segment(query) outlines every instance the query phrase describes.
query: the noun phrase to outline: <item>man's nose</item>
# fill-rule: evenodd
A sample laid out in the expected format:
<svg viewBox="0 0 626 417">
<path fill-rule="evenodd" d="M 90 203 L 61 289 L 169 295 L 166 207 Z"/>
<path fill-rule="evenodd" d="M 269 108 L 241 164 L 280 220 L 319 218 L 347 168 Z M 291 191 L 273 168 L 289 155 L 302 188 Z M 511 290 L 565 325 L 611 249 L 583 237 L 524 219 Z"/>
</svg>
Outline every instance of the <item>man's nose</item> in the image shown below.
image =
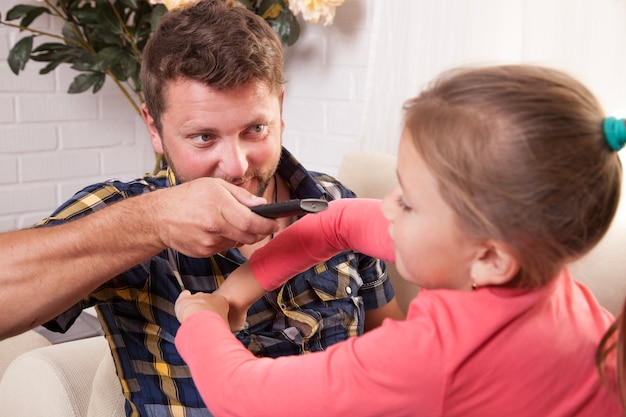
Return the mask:
<svg viewBox="0 0 626 417">
<path fill-rule="evenodd" d="M 248 169 L 248 165 L 247 153 L 245 149 L 241 147 L 238 141 L 234 140 L 235 141 L 229 141 L 229 145 L 222 149 L 221 161 L 220 165 L 222 170 L 226 176 L 235 179 L 243 177 Z"/>
</svg>

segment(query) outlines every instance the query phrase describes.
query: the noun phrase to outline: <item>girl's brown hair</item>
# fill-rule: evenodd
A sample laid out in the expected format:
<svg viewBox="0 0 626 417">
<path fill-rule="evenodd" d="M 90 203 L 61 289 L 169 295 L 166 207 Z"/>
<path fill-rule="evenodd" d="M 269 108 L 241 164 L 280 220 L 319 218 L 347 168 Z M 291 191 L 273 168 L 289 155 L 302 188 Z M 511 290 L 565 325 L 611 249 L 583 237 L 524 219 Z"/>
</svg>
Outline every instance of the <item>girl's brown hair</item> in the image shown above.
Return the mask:
<svg viewBox="0 0 626 417">
<path fill-rule="evenodd" d="M 493 238 L 506 243 L 517 252 L 521 267 L 516 277 L 508 285 L 528 288 L 540 286 L 549 282 L 565 264 L 587 253 L 606 233 L 616 210 L 620 196 L 621 166 L 618 156 L 605 142 L 602 125 L 604 117 L 601 107 L 592 94 L 579 82 L 562 72 L 537 66 L 512 65 L 481 68 L 457 69 L 442 75 L 423 93 L 405 104 L 405 122 L 421 155 L 438 178 L 443 196 L 455 211 L 462 225 L 471 236 L 478 238 Z"/>
</svg>

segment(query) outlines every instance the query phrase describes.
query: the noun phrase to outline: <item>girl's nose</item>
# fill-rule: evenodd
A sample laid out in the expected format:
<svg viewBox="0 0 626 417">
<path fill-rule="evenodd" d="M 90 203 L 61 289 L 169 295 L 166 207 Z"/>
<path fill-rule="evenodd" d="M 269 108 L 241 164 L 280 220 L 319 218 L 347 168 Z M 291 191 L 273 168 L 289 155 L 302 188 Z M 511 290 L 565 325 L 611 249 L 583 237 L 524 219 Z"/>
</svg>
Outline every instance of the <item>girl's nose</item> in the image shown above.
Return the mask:
<svg viewBox="0 0 626 417">
<path fill-rule="evenodd" d="M 381 207 L 383 214 L 392 224 L 394 219 L 396 210 L 398 207 L 397 201 L 401 194 L 401 189 L 398 183 L 392 190 L 387 193 L 382 202 Z"/>
</svg>

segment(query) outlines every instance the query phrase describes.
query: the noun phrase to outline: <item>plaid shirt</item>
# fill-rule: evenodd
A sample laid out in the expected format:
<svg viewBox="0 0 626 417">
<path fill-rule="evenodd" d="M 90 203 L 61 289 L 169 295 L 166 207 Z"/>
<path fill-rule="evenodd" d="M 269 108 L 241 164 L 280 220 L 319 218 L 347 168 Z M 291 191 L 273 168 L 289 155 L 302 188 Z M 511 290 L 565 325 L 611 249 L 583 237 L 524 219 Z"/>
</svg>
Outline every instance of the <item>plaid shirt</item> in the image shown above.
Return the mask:
<svg viewBox="0 0 626 417">
<path fill-rule="evenodd" d="M 73 323 L 83 309 L 94 305 L 110 346 L 126 400 L 126 413 L 131 416 L 211 416 L 199 395 L 187 367 L 175 349 L 174 337 L 179 327 L 174 311 L 174 303 L 183 287 L 193 292 L 200 291 L 210 292 L 216 289 L 232 271 L 247 260 L 237 249 L 230 249 L 208 258 L 191 258 L 167 248 L 156 256 L 139 264 L 101 286 L 80 303 L 45 325 L 49 330 L 64 331 Z M 246 327 L 236 335 L 257 356 L 274 357 L 323 350 L 328 346 L 352 336 L 362 334 L 364 311 L 381 307 L 395 295 L 382 262 L 355 252 L 345 252 L 299 275 L 255 303 L 250 310 Z M 63 205 L 50 217 L 41 221 L 38 225 L 56 224 L 85 215 L 116 201 L 177 184 L 171 170 L 164 170 L 155 175 L 148 175 L 131 182 L 111 181 L 87 187 Z M 352 193 L 332 178 L 322 174 L 307 171 L 284 149 L 277 172 L 290 183 L 293 198 L 324 198 L 328 200 L 353 197 Z"/>
</svg>

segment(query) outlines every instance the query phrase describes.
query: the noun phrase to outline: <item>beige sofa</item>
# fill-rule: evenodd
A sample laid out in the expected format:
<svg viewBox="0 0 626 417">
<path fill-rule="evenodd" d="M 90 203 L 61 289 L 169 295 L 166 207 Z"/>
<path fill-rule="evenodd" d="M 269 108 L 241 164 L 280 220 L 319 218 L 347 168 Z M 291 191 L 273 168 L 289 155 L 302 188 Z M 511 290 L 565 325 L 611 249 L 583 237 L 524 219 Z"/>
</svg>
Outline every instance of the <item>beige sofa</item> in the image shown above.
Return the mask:
<svg viewBox="0 0 626 417">
<path fill-rule="evenodd" d="M 107 344 L 102 336 L 54 344 L 32 330 L 19 336 L 0 342 L 0 416 L 22 417 L 85 417 L 115 417 L 124 415 L 124 400 Z M 575 277 L 589 286 L 601 303 L 614 313 L 620 310 L 626 291 L 626 280 L 622 272 L 621 257 L 626 244 L 626 206 L 621 208 L 607 236 L 589 255 L 572 265 L 572 271 Z M 396 182 L 395 171 L 395 158 L 384 154 L 369 152 L 354 152 L 345 156 L 337 176 L 360 196 L 382 198 Z M 403 281 L 391 265 L 390 271 L 400 304 L 404 309 L 417 290 L 414 286 Z"/>
</svg>

